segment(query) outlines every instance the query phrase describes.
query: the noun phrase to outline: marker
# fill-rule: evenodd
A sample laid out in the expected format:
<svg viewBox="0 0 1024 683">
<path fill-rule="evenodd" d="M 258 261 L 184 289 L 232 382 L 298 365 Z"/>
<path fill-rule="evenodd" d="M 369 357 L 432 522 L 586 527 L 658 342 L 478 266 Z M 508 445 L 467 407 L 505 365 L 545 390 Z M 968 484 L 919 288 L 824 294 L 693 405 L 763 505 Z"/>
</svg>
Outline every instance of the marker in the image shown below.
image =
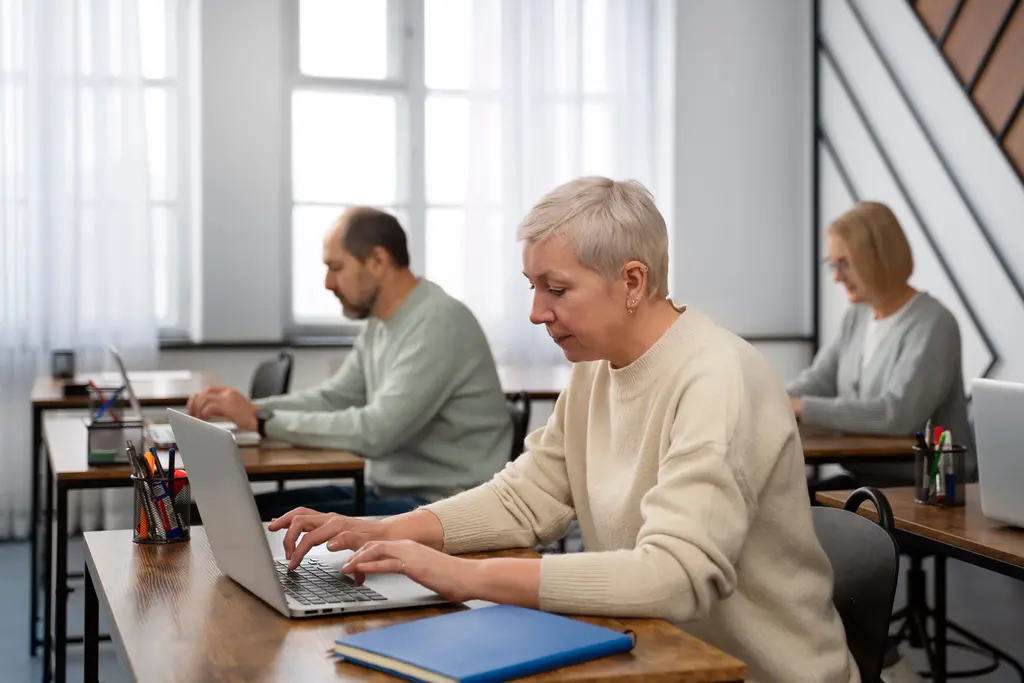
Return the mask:
<svg viewBox="0 0 1024 683">
<path fill-rule="evenodd" d="M 929 451 L 926 438 L 923 432 L 917 432 L 916 435 L 918 454 L 921 460 L 921 464 L 922 470 L 920 474 L 921 478 L 918 488 L 918 498 L 921 498 L 916 502 L 926 502 L 928 494 L 929 464 Z"/>
<path fill-rule="evenodd" d="M 955 504 L 955 476 L 953 462 L 953 439 L 951 431 L 947 430 L 944 434 L 944 438 L 942 446 L 942 467 L 944 471 L 945 479 L 945 488 L 947 503 L 951 505 Z"/>
<path fill-rule="evenodd" d="M 947 433 L 943 432 L 936 446 L 935 457 L 936 467 L 934 468 L 936 472 L 936 502 L 943 503 L 946 499 L 946 473 L 944 452 L 947 447 Z"/>
</svg>

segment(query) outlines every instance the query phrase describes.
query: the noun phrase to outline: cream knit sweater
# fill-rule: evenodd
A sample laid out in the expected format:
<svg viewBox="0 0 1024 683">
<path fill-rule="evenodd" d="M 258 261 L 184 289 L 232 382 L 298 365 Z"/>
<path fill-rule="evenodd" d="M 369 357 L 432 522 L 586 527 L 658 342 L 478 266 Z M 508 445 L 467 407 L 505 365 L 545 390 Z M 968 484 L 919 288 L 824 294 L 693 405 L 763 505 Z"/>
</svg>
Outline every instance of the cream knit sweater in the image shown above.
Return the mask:
<svg viewBox="0 0 1024 683">
<path fill-rule="evenodd" d="M 655 345 L 631 365 L 615 370 L 607 362 L 577 363 L 547 425 L 528 436 L 526 452 L 485 485 L 428 506 L 443 523 L 445 552 L 456 553 L 530 546 L 559 538 L 576 517 L 587 552 L 544 556 L 541 565 L 540 603 L 543 610 L 566 613 L 670 619 L 694 635 L 744 661 L 755 683 L 857 683 L 860 675 L 846 645 L 842 623 L 831 601 L 832 571 L 812 527 L 801 446 L 793 414 L 780 381 L 757 350 L 689 307 Z"/>
</svg>

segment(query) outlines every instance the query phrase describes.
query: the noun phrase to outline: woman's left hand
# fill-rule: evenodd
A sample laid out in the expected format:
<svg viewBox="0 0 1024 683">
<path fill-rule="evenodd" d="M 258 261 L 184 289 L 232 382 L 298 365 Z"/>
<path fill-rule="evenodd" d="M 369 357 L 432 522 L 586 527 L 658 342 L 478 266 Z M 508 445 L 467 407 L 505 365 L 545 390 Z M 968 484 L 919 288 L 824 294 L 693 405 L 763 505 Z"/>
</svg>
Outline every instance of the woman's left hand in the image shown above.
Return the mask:
<svg viewBox="0 0 1024 683">
<path fill-rule="evenodd" d="M 472 584 L 475 571 L 480 561 L 458 558 L 409 540 L 394 541 L 372 541 L 362 546 L 341 569 L 342 573 L 353 575 L 357 583 L 363 583 L 367 574 L 386 573 L 403 573 L 421 585 L 434 591 L 447 600 L 461 602 L 472 599 L 474 590 Z"/>
</svg>

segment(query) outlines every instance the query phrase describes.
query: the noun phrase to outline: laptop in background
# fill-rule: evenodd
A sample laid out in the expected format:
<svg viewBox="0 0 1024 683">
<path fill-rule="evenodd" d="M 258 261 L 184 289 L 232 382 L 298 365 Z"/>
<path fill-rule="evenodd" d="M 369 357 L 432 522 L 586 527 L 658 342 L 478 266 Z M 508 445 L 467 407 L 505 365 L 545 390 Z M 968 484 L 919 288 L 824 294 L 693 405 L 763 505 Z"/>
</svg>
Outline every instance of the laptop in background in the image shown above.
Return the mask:
<svg viewBox="0 0 1024 683">
<path fill-rule="evenodd" d="M 198 506 L 214 557 L 221 571 L 273 608 L 288 617 L 299 618 L 337 613 L 361 612 L 432 605 L 447 602 L 436 593 L 421 586 L 402 574 L 370 575 L 360 587 L 339 571 L 352 553 L 348 551 L 332 553 L 319 547 L 306 556 L 296 571 L 288 571 L 282 548 L 270 548 L 236 444 L 226 430 L 176 410 L 167 409 L 188 474 L 193 497 Z"/>
<path fill-rule="evenodd" d="M 172 426 L 166 423 L 155 423 L 145 418 L 141 406 L 128 375 L 125 363 L 117 348 L 113 345 L 109 345 L 108 350 L 117 366 L 123 384 L 128 394 L 130 405 L 143 423 L 143 430 L 146 447 L 153 445 L 159 448 L 168 448 L 176 444 Z M 226 422 L 218 422 L 220 427 L 233 433 L 236 441 L 241 446 L 258 446 L 260 442 L 259 432 L 247 432 L 239 431 L 234 423 Z"/>
<path fill-rule="evenodd" d="M 985 517 L 1024 528 L 1024 497 L 1020 494 L 1024 483 L 1024 384 L 979 378 L 972 381 L 972 401 L 974 405 L 974 426 L 982 510 Z"/>
</svg>

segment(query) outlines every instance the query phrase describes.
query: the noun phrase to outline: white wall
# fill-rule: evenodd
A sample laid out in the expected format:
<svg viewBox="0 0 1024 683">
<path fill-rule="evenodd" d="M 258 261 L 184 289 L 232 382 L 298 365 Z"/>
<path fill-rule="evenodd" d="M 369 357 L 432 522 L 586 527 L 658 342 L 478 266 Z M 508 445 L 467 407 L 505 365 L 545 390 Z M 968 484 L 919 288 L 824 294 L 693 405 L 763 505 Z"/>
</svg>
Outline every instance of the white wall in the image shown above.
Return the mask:
<svg viewBox="0 0 1024 683">
<path fill-rule="evenodd" d="M 706 311 L 731 330 L 743 334 L 810 335 L 812 331 L 811 290 L 812 263 L 811 172 L 812 134 L 811 111 L 811 3 L 807 0 L 752 1 L 746 0 L 693 1 L 678 4 L 677 178 L 674 293 Z"/>
<path fill-rule="evenodd" d="M 821 124 L 862 198 L 883 200 L 894 209 L 912 244 L 916 267 L 912 283 L 938 297 L 959 319 L 964 348 L 964 370 L 967 381 L 983 372 L 993 358 L 982 339 L 983 328 L 1001 360 L 993 376 L 1024 380 L 1024 350 L 1018 342 L 1024 331 L 1024 304 L 998 258 L 1000 251 L 1014 275 L 1024 274 L 1024 189 L 909 5 L 879 0 L 829 0 L 821 3 L 821 33 L 838 68 L 826 59 L 822 61 Z M 838 188 L 838 173 L 831 160 L 822 166 L 822 229 L 845 208 Z M 823 318 L 833 322 L 845 304 L 829 294 L 822 296 Z M 993 236 L 994 247 L 985 242 L 982 223 Z M 946 276 L 939 259 L 946 260 L 951 276 Z M 873 142 L 867 126 L 875 131 L 879 144 Z M 861 105 L 863 117 L 855 110 L 854 97 Z M 886 166 L 881 150 L 888 156 L 893 172 Z M 935 247 L 926 238 L 924 227 L 933 237 Z M 846 78 L 850 93 L 843 86 L 841 73 Z M 892 66 L 888 74 L 881 56 Z M 962 296 L 953 287 L 954 279 L 960 286 Z M 920 222 L 910 208 L 916 206 Z M 967 311 L 973 310 L 977 325 Z M 974 207 L 980 222 L 971 214 Z"/>
</svg>

